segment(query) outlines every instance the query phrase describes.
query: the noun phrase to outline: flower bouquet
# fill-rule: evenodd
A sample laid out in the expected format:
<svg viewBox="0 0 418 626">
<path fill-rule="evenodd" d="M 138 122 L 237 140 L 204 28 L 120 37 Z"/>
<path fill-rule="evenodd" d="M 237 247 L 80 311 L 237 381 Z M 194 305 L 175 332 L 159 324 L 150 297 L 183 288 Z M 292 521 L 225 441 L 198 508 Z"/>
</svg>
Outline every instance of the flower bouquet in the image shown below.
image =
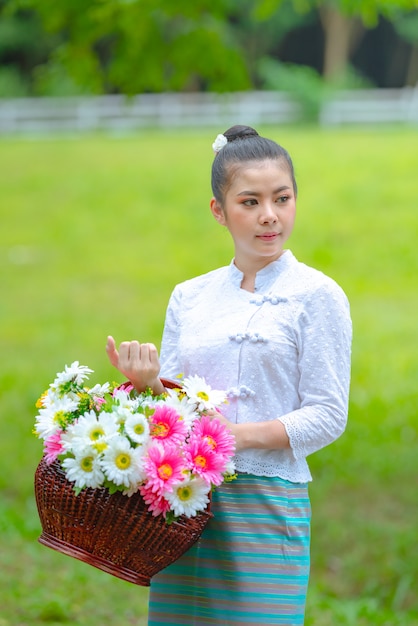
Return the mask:
<svg viewBox="0 0 418 626">
<path fill-rule="evenodd" d="M 227 428 L 213 414 L 226 400 L 225 393 L 212 389 L 201 377 L 193 376 L 178 382 L 163 380 L 167 392 L 156 397 L 151 390 L 138 394 L 130 383 L 87 386 L 86 381 L 93 370 L 74 362 L 57 376 L 37 402 L 38 411 L 33 432 L 44 441 L 44 455 L 35 473 L 35 494 L 42 527 L 41 543 L 136 584 L 149 585 L 152 576 L 175 560 L 197 541 L 210 518 L 210 494 L 212 489 L 234 476 L 234 439 Z"/>
</svg>

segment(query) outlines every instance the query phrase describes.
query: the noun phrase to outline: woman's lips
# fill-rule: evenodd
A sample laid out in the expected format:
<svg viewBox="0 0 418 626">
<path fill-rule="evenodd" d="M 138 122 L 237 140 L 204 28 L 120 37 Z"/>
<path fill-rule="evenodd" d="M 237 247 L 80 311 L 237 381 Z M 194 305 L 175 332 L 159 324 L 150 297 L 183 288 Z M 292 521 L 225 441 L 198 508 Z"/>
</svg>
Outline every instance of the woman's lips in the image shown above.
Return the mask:
<svg viewBox="0 0 418 626">
<path fill-rule="evenodd" d="M 263 233 L 265 234 L 257 235 L 257 239 L 258 238 L 264 241 L 272 241 L 274 240 L 278 237 L 278 233 Z"/>
</svg>

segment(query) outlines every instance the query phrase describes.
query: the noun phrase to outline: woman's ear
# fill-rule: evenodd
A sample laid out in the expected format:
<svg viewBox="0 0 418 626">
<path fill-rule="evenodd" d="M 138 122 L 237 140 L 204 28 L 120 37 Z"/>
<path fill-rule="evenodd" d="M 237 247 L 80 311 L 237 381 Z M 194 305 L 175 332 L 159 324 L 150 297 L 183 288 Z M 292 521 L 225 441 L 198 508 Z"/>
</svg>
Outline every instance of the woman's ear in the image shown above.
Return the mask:
<svg viewBox="0 0 418 626">
<path fill-rule="evenodd" d="M 224 212 L 219 202 L 213 197 L 210 202 L 210 209 L 217 222 L 221 224 L 222 225 L 226 225 L 225 217 Z"/>
</svg>

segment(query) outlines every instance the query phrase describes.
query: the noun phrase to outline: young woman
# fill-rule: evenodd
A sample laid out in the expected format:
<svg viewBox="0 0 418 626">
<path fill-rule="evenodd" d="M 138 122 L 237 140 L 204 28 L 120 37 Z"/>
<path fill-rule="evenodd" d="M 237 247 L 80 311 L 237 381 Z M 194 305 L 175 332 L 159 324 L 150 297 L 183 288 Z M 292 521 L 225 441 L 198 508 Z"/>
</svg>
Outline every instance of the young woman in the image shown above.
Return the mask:
<svg viewBox="0 0 418 626">
<path fill-rule="evenodd" d="M 235 126 L 215 139 L 210 210 L 217 221 L 229 230 L 235 250 L 231 264 L 180 284 L 174 290 L 168 306 L 161 350 L 161 376 L 174 379 L 179 373 L 203 375 L 213 388 L 228 390 L 228 403 L 222 413 L 235 437 L 237 480 L 220 486 L 212 496 L 213 517 L 199 541 L 183 557 L 152 579 L 150 594 L 149 625 L 297 626 L 303 624 L 309 571 L 310 509 L 307 485 L 312 478 L 305 457 L 337 439 L 346 426 L 350 371 L 351 325 L 348 301 L 340 287 L 324 274 L 299 262 L 285 246 L 294 226 L 297 190 L 292 162 L 287 152 L 275 142 L 259 136 L 252 127 Z M 110 361 L 142 391 L 148 385 L 157 393 L 164 390 L 159 378 L 160 362 L 155 345 L 124 341 L 117 350 L 113 338 L 109 336 L 107 350 Z"/>
</svg>

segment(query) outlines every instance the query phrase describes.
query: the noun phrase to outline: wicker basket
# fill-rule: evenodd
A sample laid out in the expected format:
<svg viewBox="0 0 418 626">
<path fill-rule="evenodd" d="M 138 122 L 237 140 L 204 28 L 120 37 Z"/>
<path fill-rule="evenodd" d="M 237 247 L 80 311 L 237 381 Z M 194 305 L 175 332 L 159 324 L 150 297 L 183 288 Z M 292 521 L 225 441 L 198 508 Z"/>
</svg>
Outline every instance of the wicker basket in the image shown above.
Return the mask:
<svg viewBox="0 0 418 626">
<path fill-rule="evenodd" d="M 182 517 L 168 526 L 162 516 L 152 517 L 139 493 L 127 498 L 120 492 L 111 495 L 105 488 L 85 489 L 77 496 L 74 491 L 72 483 L 68 481 L 58 462 L 49 465 L 42 459 L 35 473 L 35 494 L 42 530 L 39 542 L 62 553 L 69 555 L 113 575 L 138 585 L 149 586 L 151 577 L 176 560 L 198 540 L 212 514 L 208 510 L 192 518 Z"/>
<path fill-rule="evenodd" d="M 176 560 L 198 540 L 212 515 L 209 509 L 192 518 L 182 517 L 168 526 L 162 516 L 154 517 L 148 510 L 139 493 L 127 498 L 120 491 L 111 495 L 105 488 L 84 489 L 79 495 L 75 494 L 72 483 L 68 481 L 58 461 L 50 465 L 41 459 L 35 474 L 35 494 L 42 530 L 39 542 L 62 553 L 80 560 L 124 580 L 143 586 L 149 586 L 153 576 Z"/>
</svg>

